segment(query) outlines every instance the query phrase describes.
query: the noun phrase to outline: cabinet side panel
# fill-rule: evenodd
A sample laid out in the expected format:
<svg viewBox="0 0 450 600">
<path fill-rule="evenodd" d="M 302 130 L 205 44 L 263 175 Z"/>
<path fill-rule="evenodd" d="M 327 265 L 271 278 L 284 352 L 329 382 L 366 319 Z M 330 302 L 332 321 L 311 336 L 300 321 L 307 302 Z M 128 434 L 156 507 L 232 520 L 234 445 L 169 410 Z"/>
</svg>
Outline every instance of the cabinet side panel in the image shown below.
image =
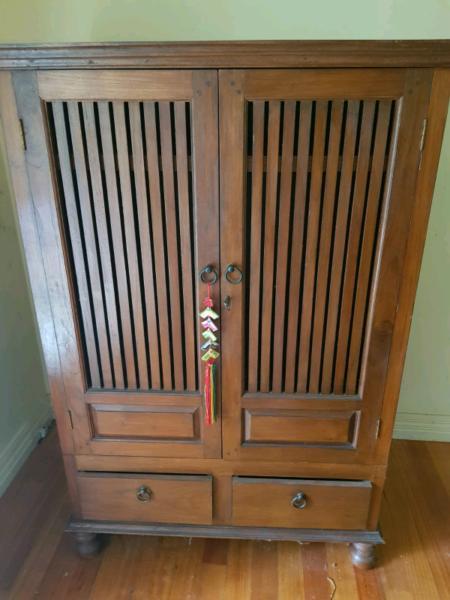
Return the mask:
<svg viewBox="0 0 450 600">
<path fill-rule="evenodd" d="M 72 453 L 73 445 L 68 414 L 66 409 L 64 391 L 61 375 L 61 368 L 51 305 L 47 285 L 42 249 L 32 199 L 32 195 L 26 169 L 26 160 L 20 122 L 15 99 L 12 76 L 11 72 L 1 72 L 0 77 L 0 112 L 5 139 L 10 176 L 15 198 L 15 204 L 26 261 L 26 265 L 35 309 L 49 382 L 54 413 L 57 419 L 58 432 L 61 446 L 64 453 Z"/>
</svg>

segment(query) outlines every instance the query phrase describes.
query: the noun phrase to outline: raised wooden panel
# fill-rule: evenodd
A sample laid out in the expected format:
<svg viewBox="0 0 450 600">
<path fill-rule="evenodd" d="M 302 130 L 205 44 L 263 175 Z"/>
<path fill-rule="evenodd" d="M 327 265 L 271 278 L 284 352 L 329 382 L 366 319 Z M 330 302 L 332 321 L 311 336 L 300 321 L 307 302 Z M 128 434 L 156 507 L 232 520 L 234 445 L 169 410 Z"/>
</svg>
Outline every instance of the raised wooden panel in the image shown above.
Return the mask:
<svg viewBox="0 0 450 600">
<path fill-rule="evenodd" d="M 56 100 L 109 100 L 113 101 L 122 100 L 126 101 L 137 100 L 188 100 L 192 94 L 192 75 L 190 71 L 161 70 L 156 72 L 142 71 L 109 70 L 97 71 L 74 71 L 46 71 L 38 73 L 38 79 L 39 93 L 42 99 L 47 101 Z"/>
<path fill-rule="evenodd" d="M 129 474 L 103 474 L 80 473 L 76 479 L 80 496 L 81 516 L 86 519 L 109 521 L 151 522 L 209 524 L 212 520 L 212 477 L 205 475 L 167 475 L 143 474 L 138 476 Z M 144 494 L 138 494 L 143 487 Z"/>
<path fill-rule="evenodd" d="M 91 404 L 90 410 L 94 438 L 152 441 L 192 441 L 199 440 L 200 428 L 200 421 L 199 408 L 182 406 L 146 406 Z"/>
<path fill-rule="evenodd" d="M 346 481 L 256 478 L 245 477 L 233 477 L 232 525 L 270 527 L 305 527 L 353 530 L 352 529 L 366 529 L 372 489 L 371 483 L 367 481 Z M 297 494 L 304 494 L 300 505 L 304 504 L 303 508 L 293 507 L 293 500 Z"/>
<path fill-rule="evenodd" d="M 355 445 L 359 418 L 359 413 L 355 411 L 316 411 L 281 409 L 244 409 L 244 439 L 246 444 L 290 444 L 310 446 L 318 446 L 351 447 Z"/>
</svg>

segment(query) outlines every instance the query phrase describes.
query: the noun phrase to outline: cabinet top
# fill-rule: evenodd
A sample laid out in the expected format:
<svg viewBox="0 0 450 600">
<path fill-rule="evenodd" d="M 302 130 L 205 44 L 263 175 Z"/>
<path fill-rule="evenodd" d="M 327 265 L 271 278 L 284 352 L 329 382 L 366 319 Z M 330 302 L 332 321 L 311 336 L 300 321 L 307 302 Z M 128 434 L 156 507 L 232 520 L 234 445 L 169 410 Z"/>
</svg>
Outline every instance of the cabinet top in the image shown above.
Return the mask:
<svg viewBox="0 0 450 600">
<path fill-rule="evenodd" d="M 0 45 L 0 69 L 51 69 L 146 68 L 308 68 L 371 67 L 450 67 L 450 40 L 411 40 L 293 41 L 248 41 L 128 43 L 90 43 L 35 45 Z"/>
</svg>

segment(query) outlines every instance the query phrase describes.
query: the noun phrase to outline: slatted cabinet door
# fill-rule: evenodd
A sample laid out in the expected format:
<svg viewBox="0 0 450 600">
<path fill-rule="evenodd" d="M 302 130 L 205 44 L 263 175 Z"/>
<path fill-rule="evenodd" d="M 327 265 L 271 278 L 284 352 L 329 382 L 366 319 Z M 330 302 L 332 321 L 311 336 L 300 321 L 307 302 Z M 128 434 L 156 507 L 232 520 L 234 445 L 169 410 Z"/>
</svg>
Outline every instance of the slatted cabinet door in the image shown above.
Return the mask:
<svg viewBox="0 0 450 600">
<path fill-rule="evenodd" d="M 26 159 L 36 215 L 41 234 L 64 383 L 78 453 L 206 457 L 221 456 L 220 422 L 204 428 L 198 322 L 199 303 L 206 291 L 198 284 L 200 270 L 209 263 L 218 267 L 218 158 L 217 73 L 213 71 L 65 71 L 14 74 L 15 97 L 27 137 Z M 212 289 L 218 301 L 218 285 Z"/>
<path fill-rule="evenodd" d="M 419 164 L 421 139 L 431 80 L 427 70 L 296 70 L 220 71 L 221 243 L 222 273 L 228 268 L 228 279 L 222 278 L 222 297 L 230 308 L 223 311 L 223 346 L 222 350 L 224 457 L 370 462 L 379 427 L 378 420 L 381 407 L 416 176 Z M 244 274 L 239 284 L 239 270 Z"/>
</svg>

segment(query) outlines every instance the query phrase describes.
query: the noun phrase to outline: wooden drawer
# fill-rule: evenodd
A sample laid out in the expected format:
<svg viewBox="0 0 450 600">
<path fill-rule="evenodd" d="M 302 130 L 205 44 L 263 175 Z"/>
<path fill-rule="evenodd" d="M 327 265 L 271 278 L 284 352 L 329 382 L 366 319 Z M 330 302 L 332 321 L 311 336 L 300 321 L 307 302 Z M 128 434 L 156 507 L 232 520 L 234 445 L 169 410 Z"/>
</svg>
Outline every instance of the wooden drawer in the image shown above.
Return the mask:
<svg viewBox="0 0 450 600">
<path fill-rule="evenodd" d="M 86 519 L 140 522 L 153 522 L 199 524 L 210 524 L 212 519 L 212 476 L 143 474 L 81 473 L 78 476 L 78 486 L 80 497 L 82 517 Z"/>
<path fill-rule="evenodd" d="M 233 525 L 300 528 L 323 528 L 349 530 L 366 528 L 372 484 L 367 481 L 345 481 L 233 477 L 233 490 L 232 521 Z"/>
</svg>

